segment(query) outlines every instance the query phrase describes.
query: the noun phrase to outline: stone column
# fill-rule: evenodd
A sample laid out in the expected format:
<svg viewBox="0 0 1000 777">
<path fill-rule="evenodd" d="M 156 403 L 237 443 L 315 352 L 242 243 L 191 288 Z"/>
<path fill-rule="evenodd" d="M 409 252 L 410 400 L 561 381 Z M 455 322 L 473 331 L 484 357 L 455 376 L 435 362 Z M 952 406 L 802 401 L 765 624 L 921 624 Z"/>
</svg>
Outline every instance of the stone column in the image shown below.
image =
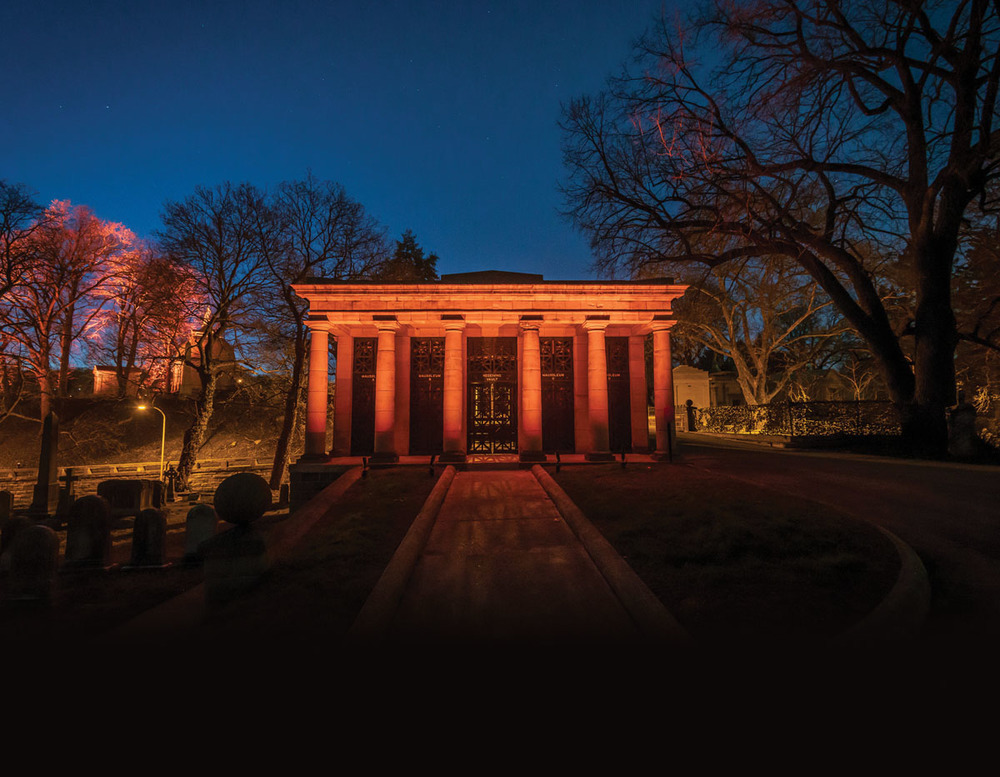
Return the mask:
<svg viewBox="0 0 1000 777">
<path fill-rule="evenodd" d="M 332 452 L 334 456 L 349 456 L 351 447 L 354 338 L 351 334 L 339 333 L 336 338 L 337 348 Z"/>
<path fill-rule="evenodd" d="M 328 330 L 311 327 L 310 336 L 309 369 L 307 383 L 306 423 L 305 436 L 305 458 L 316 459 L 323 458 L 327 452 L 326 443 L 329 373 L 329 353 Z"/>
<path fill-rule="evenodd" d="M 672 457 L 675 437 L 675 418 L 670 331 L 673 321 L 654 324 L 653 335 L 653 365 L 654 405 L 656 432 L 656 448 L 655 457 L 668 459 Z"/>
<path fill-rule="evenodd" d="M 522 322 L 521 327 L 523 335 L 521 370 L 521 414 L 524 437 L 524 448 L 520 451 L 519 460 L 529 462 L 539 462 L 547 460 L 543 450 L 540 342 L 538 324 L 533 322 Z"/>
<path fill-rule="evenodd" d="M 586 455 L 586 460 L 597 461 L 613 460 L 609 442 L 609 413 L 605 332 L 608 322 L 603 320 L 584 322 L 584 328 L 588 334 L 588 360 L 587 364 L 588 406 L 591 434 L 591 450 Z"/>
<path fill-rule="evenodd" d="M 399 324 L 395 321 L 377 321 L 378 333 L 375 390 L 375 433 L 373 463 L 392 463 L 398 461 L 398 456 L 395 450 L 395 404 L 396 370 L 395 335 Z"/>
<path fill-rule="evenodd" d="M 463 376 L 463 334 L 465 321 L 444 321 L 445 331 L 445 345 L 443 387 L 443 453 L 440 457 L 442 461 L 461 462 L 465 460 L 465 445 L 462 438 L 464 385 Z"/>
</svg>

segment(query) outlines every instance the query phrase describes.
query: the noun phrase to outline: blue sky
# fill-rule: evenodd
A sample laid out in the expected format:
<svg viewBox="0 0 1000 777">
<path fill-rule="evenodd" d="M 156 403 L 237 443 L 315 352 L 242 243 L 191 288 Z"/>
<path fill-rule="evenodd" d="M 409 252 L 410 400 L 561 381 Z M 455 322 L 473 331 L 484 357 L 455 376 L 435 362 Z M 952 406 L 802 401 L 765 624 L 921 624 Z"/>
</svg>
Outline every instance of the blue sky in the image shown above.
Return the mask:
<svg viewBox="0 0 1000 777">
<path fill-rule="evenodd" d="M 558 123 L 561 102 L 599 89 L 630 55 L 632 42 L 661 10 L 672 14 L 673 0 L 483 1 L 297 0 L 191 2 L 2 0 L 5 45 L 0 50 L 3 106 L 0 110 L 0 178 L 29 185 L 43 201 L 68 199 L 147 236 L 158 228 L 163 201 L 186 198 L 197 186 L 244 180 L 264 187 L 308 173 L 338 182 L 396 237 L 411 228 L 424 249 L 439 254 L 439 273 L 499 269 L 543 273 L 548 280 L 593 278 L 588 242 L 558 212 L 563 203 L 556 187 L 563 174 Z"/>
</svg>

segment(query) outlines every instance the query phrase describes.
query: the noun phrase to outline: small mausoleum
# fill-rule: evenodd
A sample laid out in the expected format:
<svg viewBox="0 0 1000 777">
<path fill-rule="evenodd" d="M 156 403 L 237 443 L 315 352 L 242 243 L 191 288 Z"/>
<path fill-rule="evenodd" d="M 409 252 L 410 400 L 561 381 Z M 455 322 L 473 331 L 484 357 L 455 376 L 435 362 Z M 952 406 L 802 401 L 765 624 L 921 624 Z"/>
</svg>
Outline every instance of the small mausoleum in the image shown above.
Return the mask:
<svg viewBox="0 0 1000 777">
<path fill-rule="evenodd" d="M 668 455 L 673 436 L 674 408 L 670 337 L 673 301 L 687 289 L 668 280 L 618 281 L 545 281 L 541 275 L 496 271 L 447 274 L 435 283 L 364 282 L 311 279 L 292 288 L 308 302 L 311 338 L 304 463 L 345 456 L 368 457 L 373 464 L 397 462 L 400 456 L 437 456 L 439 461 L 464 462 L 470 457 L 509 456 L 524 462 L 544 462 L 550 454 L 582 453 L 590 460 L 608 460 L 625 451 Z M 336 339 L 332 440 L 327 439 L 330 337 Z M 652 335 L 652 392 L 648 391 L 645 340 Z M 647 398 L 653 396 L 656 432 L 651 438 Z"/>
</svg>

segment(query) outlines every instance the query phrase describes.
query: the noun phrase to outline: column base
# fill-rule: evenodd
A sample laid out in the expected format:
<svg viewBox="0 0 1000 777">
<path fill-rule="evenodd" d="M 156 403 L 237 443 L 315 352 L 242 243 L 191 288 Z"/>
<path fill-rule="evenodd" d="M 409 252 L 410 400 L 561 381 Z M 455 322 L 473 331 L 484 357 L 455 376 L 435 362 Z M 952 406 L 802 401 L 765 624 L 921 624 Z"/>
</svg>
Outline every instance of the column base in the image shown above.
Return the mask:
<svg viewBox="0 0 1000 777">
<path fill-rule="evenodd" d="M 307 453 L 302 455 L 294 462 L 295 464 L 304 463 L 320 463 L 325 462 L 331 457 L 327 454 L 323 453 Z"/>
<path fill-rule="evenodd" d="M 378 452 L 367 458 L 369 467 L 388 466 L 398 463 L 399 459 L 398 453 L 390 452 Z"/>
<path fill-rule="evenodd" d="M 437 457 L 437 461 L 443 463 L 465 463 L 467 459 L 466 454 L 461 451 L 451 451 L 449 452 L 444 452 Z"/>
<path fill-rule="evenodd" d="M 538 451 L 521 451 L 519 454 L 519 461 L 527 463 L 540 463 L 548 461 L 545 453 Z"/>
<path fill-rule="evenodd" d="M 609 451 L 608 452 L 598 451 L 585 453 L 585 461 L 600 462 L 607 462 L 616 460 L 614 454 Z"/>
<path fill-rule="evenodd" d="M 658 461 L 672 461 L 675 454 L 668 451 L 653 451 L 650 455 L 653 460 Z"/>
</svg>

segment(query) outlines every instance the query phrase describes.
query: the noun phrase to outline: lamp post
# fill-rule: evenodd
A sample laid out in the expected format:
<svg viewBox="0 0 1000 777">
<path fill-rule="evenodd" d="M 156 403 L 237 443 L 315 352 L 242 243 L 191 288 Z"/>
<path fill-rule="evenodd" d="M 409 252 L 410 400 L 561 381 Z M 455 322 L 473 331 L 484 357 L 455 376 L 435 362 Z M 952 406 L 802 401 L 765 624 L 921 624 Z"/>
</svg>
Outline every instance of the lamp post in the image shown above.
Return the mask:
<svg viewBox="0 0 1000 777">
<path fill-rule="evenodd" d="M 150 403 L 150 405 L 141 404 L 137 406 L 137 409 L 142 410 L 150 408 L 159 412 L 162 417 L 161 449 L 160 466 L 160 473 L 159 480 L 163 481 L 164 467 L 166 417 L 162 410 L 161 410 Z"/>
</svg>

